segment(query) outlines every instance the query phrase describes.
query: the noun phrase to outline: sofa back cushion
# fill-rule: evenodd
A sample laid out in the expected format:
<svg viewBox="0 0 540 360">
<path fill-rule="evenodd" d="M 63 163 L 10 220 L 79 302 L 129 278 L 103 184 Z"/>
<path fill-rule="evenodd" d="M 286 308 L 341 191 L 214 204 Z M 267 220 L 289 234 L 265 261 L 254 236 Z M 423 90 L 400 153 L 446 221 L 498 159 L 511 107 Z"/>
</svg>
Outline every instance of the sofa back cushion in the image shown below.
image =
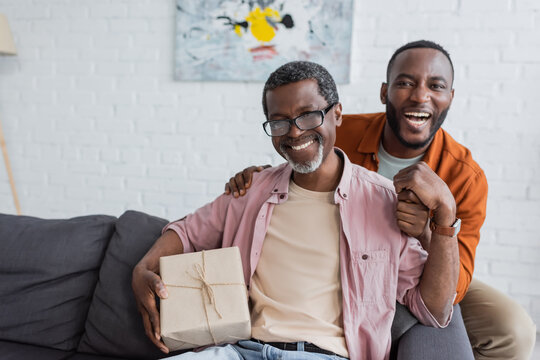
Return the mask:
<svg viewBox="0 0 540 360">
<path fill-rule="evenodd" d="M 32 217 L 0 214 L 0 339 L 50 347 L 62 350 L 75 350 L 80 340 L 97 279 L 100 266 L 109 241 L 114 231 L 115 217 L 101 215 L 87 216 L 61 220 L 49 220 Z"/>
<path fill-rule="evenodd" d="M 145 335 L 142 319 L 137 309 L 131 286 L 132 272 L 133 268 L 150 248 L 161 234 L 161 229 L 167 224 L 166 220 L 135 211 L 127 211 L 117 220 L 115 233 L 112 238 L 100 271 L 98 282 L 85 327 L 85 331 L 78 350 L 82 352 L 105 355 L 147 359 L 163 357 L 163 355 Z"/>
</svg>

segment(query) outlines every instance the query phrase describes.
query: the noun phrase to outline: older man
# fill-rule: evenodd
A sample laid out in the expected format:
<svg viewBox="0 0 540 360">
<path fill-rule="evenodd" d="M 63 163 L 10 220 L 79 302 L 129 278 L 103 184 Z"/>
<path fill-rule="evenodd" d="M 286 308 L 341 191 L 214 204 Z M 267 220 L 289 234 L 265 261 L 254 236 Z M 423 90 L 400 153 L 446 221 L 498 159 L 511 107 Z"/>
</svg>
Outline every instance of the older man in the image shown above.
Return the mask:
<svg viewBox="0 0 540 360">
<path fill-rule="evenodd" d="M 225 194 L 183 219 L 168 225 L 163 234 L 133 271 L 133 287 L 148 337 L 166 353 L 168 349 L 159 340 L 159 319 L 154 301 L 154 293 L 166 298 L 166 290 L 157 273 L 159 256 L 224 247 L 239 246 L 251 303 L 252 339 L 225 346 L 215 346 L 198 353 L 186 353 L 179 357 L 189 359 L 239 358 L 294 359 L 350 358 L 355 359 L 387 359 L 390 351 L 390 329 L 397 301 L 406 306 L 423 324 L 443 328 L 450 321 L 459 267 L 456 234 L 444 230 L 456 222 L 455 204 L 452 194 L 438 177 L 432 177 L 430 185 L 441 189 L 435 194 L 413 186 L 418 201 L 430 205 L 437 228 L 429 235 L 430 249 L 429 256 L 416 239 L 409 237 L 399 230 L 395 215 L 397 199 L 393 184 L 382 176 L 351 163 L 343 152 L 335 148 L 336 128 L 342 123 L 341 108 L 334 80 L 322 66 L 308 62 L 291 62 L 277 69 L 266 82 L 263 93 L 263 107 L 267 120 L 263 125 L 277 152 L 288 162 L 254 175 L 251 191 L 239 200 Z M 396 186 L 409 194 L 410 179 L 404 177 Z"/>
</svg>

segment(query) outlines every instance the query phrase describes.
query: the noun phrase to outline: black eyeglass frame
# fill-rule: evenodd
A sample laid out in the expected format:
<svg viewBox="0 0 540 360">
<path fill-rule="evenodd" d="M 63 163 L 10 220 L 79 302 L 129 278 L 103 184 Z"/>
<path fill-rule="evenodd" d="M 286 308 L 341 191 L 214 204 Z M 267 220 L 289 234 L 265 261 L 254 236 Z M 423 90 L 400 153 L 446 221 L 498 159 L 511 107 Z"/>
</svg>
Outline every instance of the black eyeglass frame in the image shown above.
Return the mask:
<svg viewBox="0 0 540 360">
<path fill-rule="evenodd" d="M 301 130 L 309 130 L 317 128 L 323 125 L 326 114 L 338 103 L 333 103 L 322 110 L 317 110 L 308 112 L 298 116 L 298 117 L 291 119 L 270 120 L 266 121 L 262 124 L 263 129 L 268 136 L 272 137 L 283 136 L 289 132 L 293 124 Z M 307 128 L 303 128 L 298 125 L 297 121 L 298 119 L 314 113 L 318 113 L 321 114 L 321 120 L 320 124 L 314 127 Z M 271 123 L 275 123 L 280 121 L 280 123 L 287 122 L 289 126 L 284 134 L 278 135 L 271 135 L 271 129 L 267 130 L 267 126 Z"/>
</svg>

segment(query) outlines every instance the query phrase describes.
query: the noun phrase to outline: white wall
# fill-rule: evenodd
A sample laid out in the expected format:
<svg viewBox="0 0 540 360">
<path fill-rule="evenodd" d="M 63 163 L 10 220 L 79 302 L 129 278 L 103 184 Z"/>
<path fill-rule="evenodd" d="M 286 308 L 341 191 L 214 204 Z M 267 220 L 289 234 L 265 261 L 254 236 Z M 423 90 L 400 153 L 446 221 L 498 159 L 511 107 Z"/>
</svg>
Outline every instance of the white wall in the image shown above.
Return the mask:
<svg viewBox="0 0 540 360">
<path fill-rule="evenodd" d="M 83 214 L 104 213 L 119 216 L 125 209 L 136 209 L 170 219 L 178 218 L 218 195 L 231 174 L 249 164 L 280 163 L 260 125 L 263 119 L 260 103 L 262 83 L 181 83 L 172 81 L 173 66 L 174 0 L 0 0 L 0 11 L 8 17 L 19 53 L 18 57 L 0 57 L 0 115 L 24 214 L 46 217 L 69 217 Z M 378 99 L 379 87 L 385 76 L 386 63 L 394 49 L 407 41 L 425 38 L 440 42 L 452 55 L 456 69 L 456 97 L 444 127 L 459 141 L 469 147 L 487 175 L 490 187 L 487 220 L 483 228 L 476 269 L 477 276 L 514 297 L 540 322 L 540 123 L 538 107 L 540 100 L 540 0 L 409 0 L 376 1 L 362 0 L 355 3 L 351 84 L 339 88 L 346 113 L 384 111 Z M 0 162 L 0 212 L 14 213 L 7 174 Z"/>
</svg>

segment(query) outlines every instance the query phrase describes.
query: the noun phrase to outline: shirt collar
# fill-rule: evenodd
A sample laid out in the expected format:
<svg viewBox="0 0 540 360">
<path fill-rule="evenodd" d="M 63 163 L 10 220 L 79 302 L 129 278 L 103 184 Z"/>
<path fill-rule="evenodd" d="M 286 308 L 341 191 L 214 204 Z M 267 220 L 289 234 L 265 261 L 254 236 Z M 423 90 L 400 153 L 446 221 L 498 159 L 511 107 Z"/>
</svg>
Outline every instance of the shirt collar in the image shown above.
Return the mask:
<svg viewBox="0 0 540 360">
<path fill-rule="evenodd" d="M 284 199 L 288 195 L 289 182 L 291 178 L 292 174 L 292 167 L 287 163 L 281 165 L 282 168 L 279 175 L 277 176 L 277 180 L 270 190 L 270 195 L 277 195 L 278 198 Z"/>
<path fill-rule="evenodd" d="M 341 155 L 344 162 L 343 170 L 340 181 L 336 189 L 334 198 L 336 203 L 340 203 L 340 199 L 346 200 L 350 197 L 349 194 L 350 185 L 353 172 L 353 165 L 350 161 L 346 154 L 339 148 L 335 147 L 336 152 Z"/>
<path fill-rule="evenodd" d="M 440 127 L 435 134 L 431 143 L 426 151 L 422 160 L 427 163 L 427 164 L 431 169 L 435 170 L 439 162 L 440 162 L 443 151 L 444 141 L 444 135 L 445 131 Z"/>
<path fill-rule="evenodd" d="M 378 152 L 378 148 L 381 141 L 384 128 L 386 121 L 386 113 L 379 113 L 373 121 L 369 125 L 366 129 L 364 135 L 363 133 L 362 139 L 357 148 L 357 151 L 361 153 L 375 154 Z"/>
</svg>

